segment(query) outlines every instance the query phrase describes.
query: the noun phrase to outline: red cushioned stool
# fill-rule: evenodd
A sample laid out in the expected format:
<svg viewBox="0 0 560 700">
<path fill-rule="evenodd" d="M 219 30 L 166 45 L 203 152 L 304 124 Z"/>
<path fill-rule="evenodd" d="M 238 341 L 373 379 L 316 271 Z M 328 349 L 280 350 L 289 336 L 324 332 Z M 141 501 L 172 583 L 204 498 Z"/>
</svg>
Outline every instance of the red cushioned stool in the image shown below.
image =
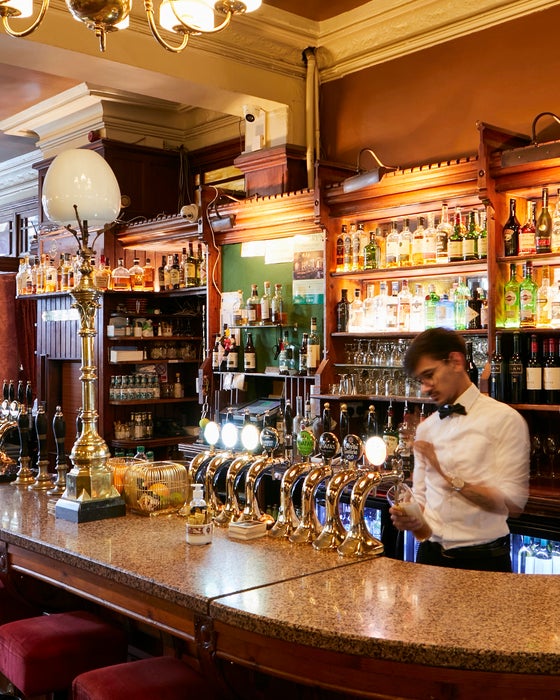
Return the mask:
<svg viewBox="0 0 560 700">
<path fill-rule="evenodd" d="M 24 601 L 17 598 L 8 591 L 4 585 L 0 581 L 0 625 L 23 618 L 37 616 L 40 611 L 28 604 Z"/>
<path fill-rule="evenodd" d="M 43 695 L 70 688 L 73 679 L 80 674 L 95 668 L 122 662 L 127 658 L 127 641 L 123 631 L 88 612 L 78 611 L 23 619 L 0 626 L 0 672 L 20 691 L 26 696 Z"/>
<path fill-rule="evenodd" d="M 185 700 L 200 692 L 200 697 L 209 698 L 209 687 L 200 674 L 176 658 L 165 656 L 139 660 L 86 672 L 75 679 L 72 686 L 72 700 Z"/>
</svg>

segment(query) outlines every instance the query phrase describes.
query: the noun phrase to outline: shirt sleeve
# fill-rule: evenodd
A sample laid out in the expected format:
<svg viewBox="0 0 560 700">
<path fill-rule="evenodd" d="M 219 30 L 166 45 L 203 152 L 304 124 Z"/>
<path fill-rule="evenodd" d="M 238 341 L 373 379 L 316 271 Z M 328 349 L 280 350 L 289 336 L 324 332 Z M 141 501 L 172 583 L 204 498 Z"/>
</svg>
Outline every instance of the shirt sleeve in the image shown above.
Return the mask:
<svg viewBox="0 0 560 700">
<path fill-rule="evenodd" d="M 494 485 L 503 493 L 506 498 L 523 510 L 528 499 L 529 487 L 530 440 L 527 423 L 521 415 L 512 409 L 510 413 L 501 422 L 497 436 L 496 455 L 496 462 L 499 467 L 498 478 L 500 482 Z"/>
</svg>

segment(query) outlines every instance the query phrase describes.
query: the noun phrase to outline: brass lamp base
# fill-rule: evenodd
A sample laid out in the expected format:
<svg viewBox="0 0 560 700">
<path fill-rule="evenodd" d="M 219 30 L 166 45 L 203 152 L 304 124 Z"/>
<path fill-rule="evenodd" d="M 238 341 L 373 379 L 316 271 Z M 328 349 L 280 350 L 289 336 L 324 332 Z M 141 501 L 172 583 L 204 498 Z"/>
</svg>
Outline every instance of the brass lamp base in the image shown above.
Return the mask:
<svg viewBox="0 0 560 700">
<path fill-rule="evenodd" d="M 69 499 L 62 497 L 56 502 L 55 509 L 55 517 L 72 522 L 77 523 L 89 522 L 109 518 L 120 517 L 126 515 L 125 501 L 119 495 L 118 497 L 83 501 Z"/>
</svg>

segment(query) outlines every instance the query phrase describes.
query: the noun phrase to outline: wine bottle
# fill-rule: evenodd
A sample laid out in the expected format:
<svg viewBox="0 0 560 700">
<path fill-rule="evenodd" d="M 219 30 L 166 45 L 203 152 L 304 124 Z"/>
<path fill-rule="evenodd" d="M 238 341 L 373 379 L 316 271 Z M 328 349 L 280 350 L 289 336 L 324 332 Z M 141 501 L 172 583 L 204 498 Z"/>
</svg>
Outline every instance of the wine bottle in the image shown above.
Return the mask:
<svg viewBox="0 0 560 700">
<path fill-rule="evenodd" d="M 212 371 L 219 371 L 221 362 L 221 356 L 223 350 L 220 343 L 220 335 L 216 333 L 215 337 L 215 341 L 212 350 Z"/>
<path fill-rule="evenodd" d="M 530 355 L 525 368 L 525 392 L 526 402 L 530 404 L 538 404 L 542 403 L 542 381 L 543 369 L 538 354 L 538 343 L 536 334 L 532 334 L 530 340 Z"/>
<path fill-rule="evenodd" d="M 256 355 L 256 351 L 254 346 L 251 332 L 248 332 L 246 344 L 244 350 L 244 372 L 256 372 L 256 364 L 257 360 Z"/>
<path fill-rule="evenodd" d="M 506 369 L 505 362 L 502 354 L 501 347 L 502 338 L 501 334 L 497 334 L 495 348 L 491 358 L 490 366 L 489 389 L 489 395 L 493 398 L 499 401 L 505 401 L 506 385 L 505 381 Z"/>
<path fill-rule="evenodd" d="M 545 358 L 543 370 L 543 394 L 544 402 L 548 404 L 556 404 L 560 403 L 560 361 L 556 353 L 556 338 L 550 338 L 544 343 L 548 343 L 548 352 Z"/>
<path fill-rule="evenodd" d="M 341 289 L 341 298 L 336 307 L 336 326 L 337 332 L 347 332 L 348 328 L 349 314 L 348 289 Z"/>
<path fill-rule="evenodd" d="M 513 334 L 513 350 L 508 362 L 509 392 L 509 403 L 518 404 L 522 402 L 524 393 L 523 385 L 524 375 L 524 369 L 522 359 L 520 353 L 520 335 L 518 331 Z"/>
<path fill-rule="evenodd" d="M 536 232 L 536 253 L 547 253 L 551 252 L 552 217 L 551 216 L 548 205 L 548 188 L 544 187 L 542 190 L 542 199 L 541 210 L 537 219 Z"/>
<path fill-rule="evenodd" d="M 512 198 L 509 203 L 510 207 L 509 216 L 503 228 L 504 254 L 506 256 L 514 256 L 518 254 L 518 242 L 520 225 L 516 215 L 516 200 Z"/>
<path fill-rule="evenodd" d="M 479 373 L 478 369 L 475 364 L 473 356 L 473 345 L 472 341 L 466 341 L 466 362 L 467 372 L 472 383 L 478 386 L 479 377 Z"/>
<path fill-rule="evenodd" d="M 238 358 L 239 360 L 237 343 L 234 335 L 231 335 L 230 339 L 230 343 L 229 350 L 227 354 L 226 363 L 226 368 L 228 372 L 234 372 L 238 370 Z"/>
<path fill-rule="evenodd" d="M 387 458 L 391 457 L 395 452 L 398 445 L 398 439 L 399 437 L 397 428 L 393 425 L 393 406 L 391 401 L 387 410 L 386 423 L 383 432 L 382 438 L 385 443 L 387 452 Z"/>
</svg>

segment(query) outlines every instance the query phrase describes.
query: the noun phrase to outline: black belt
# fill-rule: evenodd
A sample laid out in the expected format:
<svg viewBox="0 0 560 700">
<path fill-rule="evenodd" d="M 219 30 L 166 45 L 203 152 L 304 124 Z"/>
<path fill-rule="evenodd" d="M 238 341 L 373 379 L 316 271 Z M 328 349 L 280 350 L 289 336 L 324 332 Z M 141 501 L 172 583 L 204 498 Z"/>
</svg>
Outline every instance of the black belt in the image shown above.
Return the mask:
<svg viewBox="0 0 560 700">
<path fill-rule="evenodd" d="M 432 542 L 428 543 L 438 549 L 442 557 L 450 559 L 460 560 L 482 558 L 495 558 L 505 556 L 510 554 L 510 537 L 508 535 L 487 543 L 476 545 L 445 549 L 438 543 Z"/>
</svg>

